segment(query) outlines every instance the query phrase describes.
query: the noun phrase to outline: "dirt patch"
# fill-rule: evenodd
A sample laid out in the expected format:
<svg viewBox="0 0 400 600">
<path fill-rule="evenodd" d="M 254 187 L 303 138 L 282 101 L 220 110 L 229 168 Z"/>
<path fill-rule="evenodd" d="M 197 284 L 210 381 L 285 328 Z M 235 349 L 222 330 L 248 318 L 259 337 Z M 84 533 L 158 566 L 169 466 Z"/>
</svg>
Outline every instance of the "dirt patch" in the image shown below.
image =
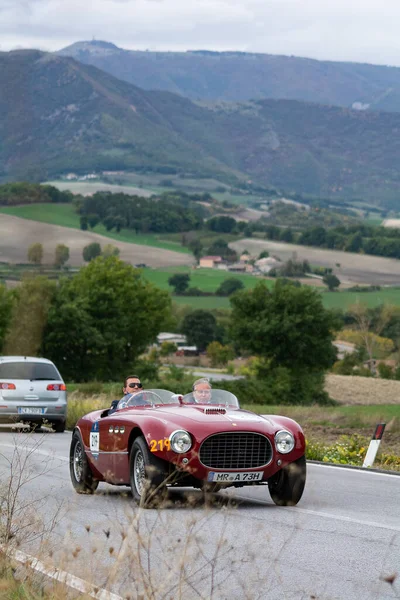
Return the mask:
<svg viewBox="0 0 400 600">
<path fill-rule="evenodd" d="M 30 245 L 37 242 L 42 243 L 44 250 L 43 263 L 50 264 L 54 261 L 55 246 L 61 243 L 69 247 L 70 251 L 70 259 L 68 264 L 72 266 L 81 266 L 85 264 L 82 257 L 83 247 L 93 242 L 98 242 L 102 246 L 112 244 L 120 249 L 120 258 L 128 263 L 135 264 L 143 263 L 151 267 L 159 267 L 185 265 L 193 264 L 194 260 L 192 255 L 176 252 L 169 250 L 117 241 L 95 233 L 43 223 L 4 214 L 0 214 L 0 260 L 12 263 L 22 263 L 27 262 L 27 252 Z"/>
<path fill-rule="evenodd" d="M 400 404 L 400 381 L 389 380 L 377 378 L 369 378 L 357 376 L 348 376 L 328 374 L 325 380 L 325 389 L 331 398 L 343 404 L 350 405 L 368 405 L 391 404 Z"/>
<path fill-rule="evenodd" d="M 229 245 L 239 253 L 246 249 L 252 254 L 257 256 L 263 250 L 267 250 L 269 254 L 278 256 L 283 262 L 294 258 L 299 261 L 308 260 L 311 265 L 331 267 L 342 283 L 349 282 L 364 284 L 395 285 L 400 285 L 400 261 L 395 259 L 337 251 L 271 241 L 249 238 L 230 243 Z"/>
</svg>

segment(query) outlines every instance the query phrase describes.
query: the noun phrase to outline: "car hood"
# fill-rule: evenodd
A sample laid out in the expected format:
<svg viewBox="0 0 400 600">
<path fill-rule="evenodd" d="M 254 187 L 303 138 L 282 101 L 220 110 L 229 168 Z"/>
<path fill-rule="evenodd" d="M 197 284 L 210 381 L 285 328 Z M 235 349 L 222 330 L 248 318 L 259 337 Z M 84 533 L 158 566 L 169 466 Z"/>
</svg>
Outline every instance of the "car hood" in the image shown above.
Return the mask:
<svg viewBox="0 0 400 600">
<path fill-rule="evenodd" d="M 252 429 L 258 430 L 260 428 L 265 431 L 266 426 L 268 430 L 275 429 L 279 426 L 271 416 L 266 417 L 241 409 L 235 409 L 212 406 L 196 406 L 186 405 L 178 406 L 166 406 L 150 409 L 140 410 L 141 416 L 150 421 L 156 420 L 162 422 L 166 425 L 173 425 L 177 428 L 182 428 L 191 430 L 197 426 L 208 426 L 219 429 L 230 429 L 233 424 L 239 428 Z M 136 416 L 136 409 L 132 410 L 128 409 L 121 411 L 120 417 L 131 418 Z"/>
</svg>

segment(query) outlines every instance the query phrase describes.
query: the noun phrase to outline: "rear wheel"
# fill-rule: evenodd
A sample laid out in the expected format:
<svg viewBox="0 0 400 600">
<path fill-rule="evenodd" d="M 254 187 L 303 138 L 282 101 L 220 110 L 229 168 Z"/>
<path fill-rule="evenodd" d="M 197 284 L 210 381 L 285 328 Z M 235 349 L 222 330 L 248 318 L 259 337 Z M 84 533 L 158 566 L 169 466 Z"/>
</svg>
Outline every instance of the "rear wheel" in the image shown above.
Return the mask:
<svg viewBox="0 0 400 600">
<path fill-rule="evenodd" d="M 167 476 L 164 463 L 158 458 L 151 453 L 145 441 L 142 437 L 138 437 L 133 443 L 130 455 L 130 479 L 132 495 L 136 503 L 143 507 L 147 508 L 155 506 L 164 500 L 166 495 L 166 488 L 165 481 Z"/>
<path fill-rule="evenodd" d="M 300 500 L 304 490 L 306 478 L 306 460 L 304 455 L 297 460 L 284 467 L 268 480 L 269 491 L 272 499 L 278 506 L 295 506 Z"/>
<path fill-rule="evenodd" d="M 66 422 L 64 421 L 56 421 L 52 423 L 52 429 L 57 433 L 63 433 L 65 430 L 66 426 Z"/>
<path fill-rule="evenodd" d="M 88 461 L 86 455 L 81 437 L 77 431 L 73 433 L 70 449 L 70 473 L 72 484 L 77 493 L 86 494 L 92 494 L 97 488 L 99 482 L 93 478 L 93 475 Z"/>
</svg>

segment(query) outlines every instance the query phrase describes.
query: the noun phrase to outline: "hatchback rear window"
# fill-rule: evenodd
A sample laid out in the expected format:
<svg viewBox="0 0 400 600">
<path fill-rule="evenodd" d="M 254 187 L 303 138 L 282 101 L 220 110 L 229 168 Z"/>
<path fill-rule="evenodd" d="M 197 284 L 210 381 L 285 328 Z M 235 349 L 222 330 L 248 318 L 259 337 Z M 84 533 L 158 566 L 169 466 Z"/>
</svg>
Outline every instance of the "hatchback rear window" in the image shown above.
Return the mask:
<svg viewBox="0 0 400 600">
<path fill-rule="evenodd" d="M 21 380 L 56 380 L 60 381 L 61 378 L 56 369 L 52 364 L 45 363 L 23 362 L 8 362 L 0 364 L 0 379 Z"/>
</svg>

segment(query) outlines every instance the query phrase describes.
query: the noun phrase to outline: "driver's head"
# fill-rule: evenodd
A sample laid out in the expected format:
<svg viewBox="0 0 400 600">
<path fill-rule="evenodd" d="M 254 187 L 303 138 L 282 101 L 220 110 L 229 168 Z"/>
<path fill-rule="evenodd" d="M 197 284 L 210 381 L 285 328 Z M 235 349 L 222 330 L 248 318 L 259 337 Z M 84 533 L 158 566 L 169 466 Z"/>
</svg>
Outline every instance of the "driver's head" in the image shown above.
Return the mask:
<svg viewBox="0 0 400 600">
<path fill-rule="evenodd" d="M 142 390 L 143 387 L 139 377 L 135 375 L 131 375 L 127 377 L 126 377 L 123 388 L 123 393 L 126 394 L 136 393 Z"/>
<path fill-rule="evenodd" d="M 203 403 L 209 402 L 211 398 L 212 390 L 212 386 L 207 378 L 201 378 L 194 382 L 192 387 L 193 391 L 193 395 L 196 402 Z"/>
</svg>

